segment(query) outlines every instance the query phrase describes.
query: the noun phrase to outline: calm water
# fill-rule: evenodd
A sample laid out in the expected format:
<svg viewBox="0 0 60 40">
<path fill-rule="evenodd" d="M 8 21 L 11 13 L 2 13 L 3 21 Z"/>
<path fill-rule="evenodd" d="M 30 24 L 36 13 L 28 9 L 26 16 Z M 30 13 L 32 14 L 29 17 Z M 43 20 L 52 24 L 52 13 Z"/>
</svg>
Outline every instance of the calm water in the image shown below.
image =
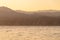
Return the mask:
<svg viewBox="0 0 60 40">
<path fill-rule="evenodd" d="M 0 26 L 0 40 L 60 40 L 60 26 Z"/>
</svg>

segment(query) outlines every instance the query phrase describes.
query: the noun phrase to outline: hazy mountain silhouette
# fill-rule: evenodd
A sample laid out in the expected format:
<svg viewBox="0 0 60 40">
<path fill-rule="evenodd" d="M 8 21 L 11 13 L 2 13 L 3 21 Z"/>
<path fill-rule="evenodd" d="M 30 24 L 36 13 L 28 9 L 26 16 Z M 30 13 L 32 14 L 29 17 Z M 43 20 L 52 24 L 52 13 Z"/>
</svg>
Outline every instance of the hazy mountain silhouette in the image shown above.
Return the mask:
<svg viewBox="0 0 60 40">
<path fill-rule="evenodd" d="M 40 16 L 46 16 L 55 17 L 59 17 L 60 15 L 60 11 L 54 10 L 41 10 L 43 11 L 39 11 L 33 12 L 33 15 L 40 15 L 38 16 L 42 15 Z"/>
<path fill-rule="evenodd" d="M 28 14 L 28 18 L 27 21 L 25 21 L 26 23 L 24 23 L 29 25 L 30 24 L 30 25 L 60 25 L 60 11 L 59 10 L 41 10 L 41 11 L 35 11 L 35 12 L 24 12 L 24 11 L 22 11 L 23 13 L 30 13 Z M 30 14 L 31 13 L 31 14 Z M 26 19 L 25 19 L 26 20 Z"/>
<path fill-rule="evenodd" d="M 39 15 L 44 16 L 48 16 L 55 17 L 59 17 L 60 15 L 60 10 L 41 10 L 37 11 L 29 12 L 18 10 L 16 10 L 16 12 L 29 14 L 36 15 L 37 15 L 41 16 Z"/>
<path fill-rule="evenodd" d="M 60 23 L 60 11 L 54 10 L 47 10 L 41 11 L 29 12 L 19 10 L 15 10 L 17 11 L 11 9 L 7 7 L 0 7 L 0 25 L 40 25 L 45 26 L 43 25 L 47 26 L 48 24 L 48 26 L 53 25 L 58 25 L 59 27 Z"/>
<path fill-rule="evenodd" d="M 17 22 L 14 20 L 17 20 L 18 22 L 19 18 L 24 18 L 22 17 L 26 15 L 22 13 L 19 13 L 7 7 L 0 7 L 0 25 L 6 25 L 4 24 L 8 25 L 12 24 L 12 25 Z M 11 22 L 12 22 L 12 23 L 11 24 Z"/>
</svg>

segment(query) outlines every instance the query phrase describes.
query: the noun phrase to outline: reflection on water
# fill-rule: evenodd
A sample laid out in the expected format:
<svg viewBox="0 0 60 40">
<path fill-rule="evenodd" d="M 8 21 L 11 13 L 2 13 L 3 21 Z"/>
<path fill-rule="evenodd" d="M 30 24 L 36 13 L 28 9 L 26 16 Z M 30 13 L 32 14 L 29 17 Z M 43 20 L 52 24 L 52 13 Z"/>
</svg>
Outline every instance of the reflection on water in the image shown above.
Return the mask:
<svg viewBox="0 0 60 40">
<path fill-rule="evenodd" d="M 60 27 L 58 26 L 44 26 L 46 27 L 42 26 L 0 26 L 0 40 L 60 40 Z"/>
</svg>

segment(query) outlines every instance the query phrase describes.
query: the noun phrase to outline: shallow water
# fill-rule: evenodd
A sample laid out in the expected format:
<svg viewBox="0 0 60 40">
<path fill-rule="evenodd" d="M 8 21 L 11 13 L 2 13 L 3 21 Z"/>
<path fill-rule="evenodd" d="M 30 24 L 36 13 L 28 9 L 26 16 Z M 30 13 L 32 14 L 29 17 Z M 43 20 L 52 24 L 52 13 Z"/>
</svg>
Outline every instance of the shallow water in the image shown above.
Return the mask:
<svg viewBox="0 0 60 40">
<path fill-rule="evenodd" d="M 60 26 L 0 26 L 0 40 L 60 40 Z"/>
</svg>

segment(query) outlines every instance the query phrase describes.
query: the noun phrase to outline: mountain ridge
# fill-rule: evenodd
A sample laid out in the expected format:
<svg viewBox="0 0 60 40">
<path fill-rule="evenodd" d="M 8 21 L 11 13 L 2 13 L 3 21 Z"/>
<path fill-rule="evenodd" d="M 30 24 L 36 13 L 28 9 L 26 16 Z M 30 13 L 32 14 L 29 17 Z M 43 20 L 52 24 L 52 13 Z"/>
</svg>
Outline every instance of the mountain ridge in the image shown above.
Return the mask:
<svg viewBox="0 0 60 40">
<path fill-rule="evenodd" d="M 50 25 L 60 25 L 60 11 L 51 10 L 49 11 L 40 11 L 30 12 L 20 11 L 22 10 L 19 11 L 13 10 L 7 7 L 0 7 L 0 25 L 38 25 L 36 26 L 41 25 L 43 26 L 44 24 L 45 26 Z"/>
</svg>

